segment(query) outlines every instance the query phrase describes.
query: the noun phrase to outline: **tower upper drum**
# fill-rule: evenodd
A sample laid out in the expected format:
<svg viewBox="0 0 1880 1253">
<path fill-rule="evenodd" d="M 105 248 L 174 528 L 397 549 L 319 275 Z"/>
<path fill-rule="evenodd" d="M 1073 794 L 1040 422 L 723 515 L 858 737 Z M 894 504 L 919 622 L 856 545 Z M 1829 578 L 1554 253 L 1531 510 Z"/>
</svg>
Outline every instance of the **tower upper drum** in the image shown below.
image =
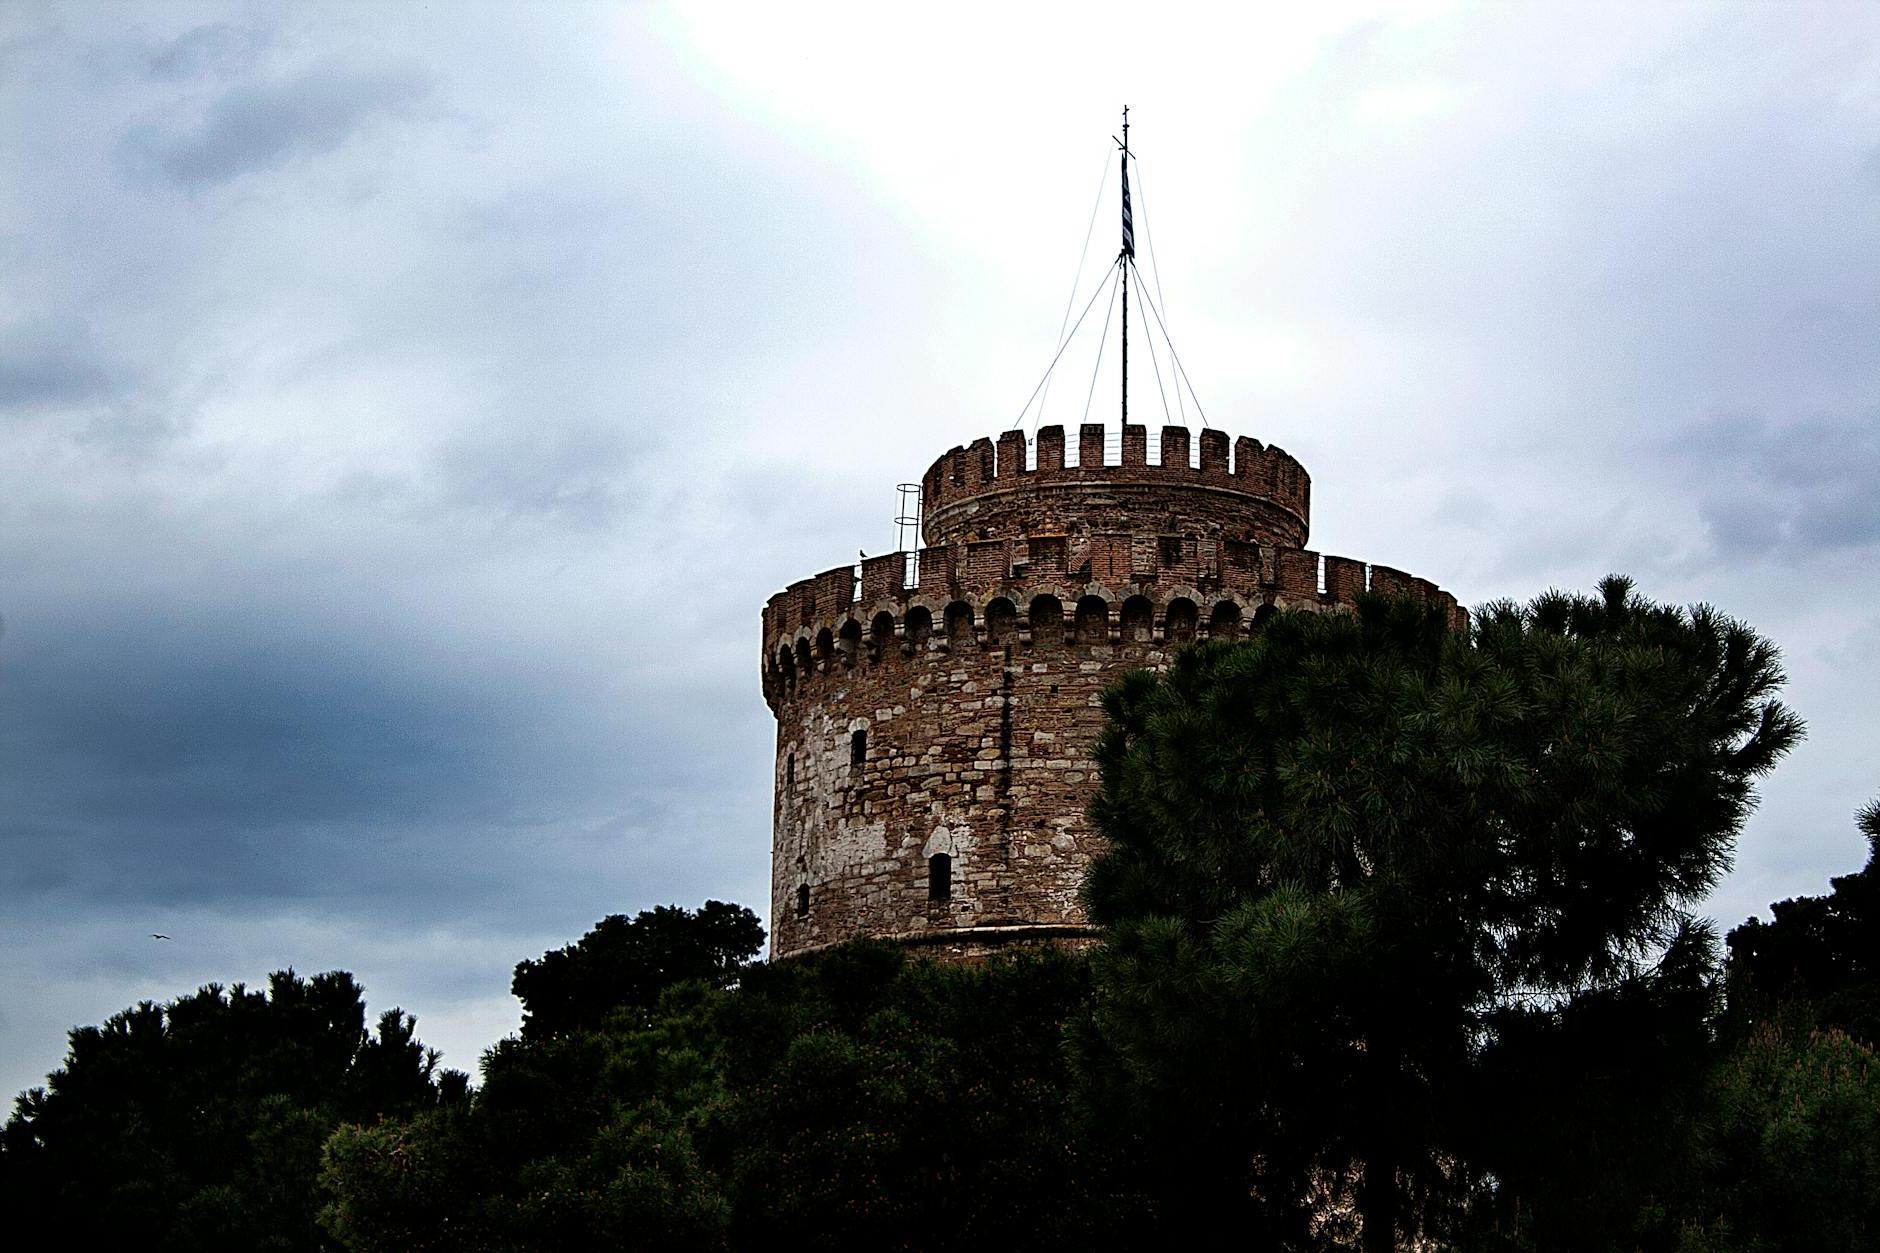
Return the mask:
<svg viewBox="0 0 1880 1253">
<path fill-rule="evenodd" d="M 1303 547 L 1308 537 L 1310 478 L 1300 463 L 1283 450 L 1244 436 L 1231 442 L 1225 431 L 1200 431 L 1198 464 L 1191 464 L 1190 429 L 1176 425 L 1163 428 L 1157 462 L 1149 459 L 1146 427 L 1124 425 L 1120 459 L 1105 457 L 1105 426 L 1087 423 L 1079 429 L 1077 466 L 1067 466 L 1063 427 L 1043 427 L 1037 433 L 1035 465 L 1027 465 L 1027 440 L 1019 430 L 951 450 L 935 461 L 922 479 L 923 540 L 930 547 L 1027 535 L 1078 535 L 1124 530 L 1209 537 L 1291 549 Z"/>
</svg>

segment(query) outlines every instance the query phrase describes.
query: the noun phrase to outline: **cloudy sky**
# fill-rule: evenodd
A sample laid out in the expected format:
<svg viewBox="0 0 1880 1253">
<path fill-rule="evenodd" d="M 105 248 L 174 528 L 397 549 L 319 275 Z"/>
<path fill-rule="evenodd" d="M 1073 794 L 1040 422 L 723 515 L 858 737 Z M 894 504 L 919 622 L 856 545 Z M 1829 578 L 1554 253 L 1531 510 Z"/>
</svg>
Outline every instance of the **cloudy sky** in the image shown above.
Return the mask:
<svg viewBox="0 0 1880 1253">
<path fill-rule="evenodd" d="M 1851 812 L 1880 789 L 1880 10 L 1856 5 L 1295 5 L 1174 21 L 1160 7 L 856 6 L 61 4 L 0 9 L 0 1087 L 17 1091 L 59 1063 L 67 1027 L 210 982 L 346 967 L 461 1067 L 517 1023 L 509 969 L 614 912 L 716 896 L 762 906 L 767 882 L 771 721 L 758 693 L 758 610 L 772 590 L 892 541 L 893 489 L 949 446 L 1009 427 L 1050 356 L 1120 105 L 1132 105 L 1144 203 L 1176 342 L 1213 424 L 1288 447 L 1314 475 L 1314 546 L 1411 569 L 1478 603 L 1629 571 L 1657 599 L 1712 602 L 1780 642 L 1811 737 L 1772 778 L 1711 912 L 1727 925 L 1862 863 Z M 1078 421 L 1082 383 L 1055 389 L 1046 420 Z"/>
</svg>

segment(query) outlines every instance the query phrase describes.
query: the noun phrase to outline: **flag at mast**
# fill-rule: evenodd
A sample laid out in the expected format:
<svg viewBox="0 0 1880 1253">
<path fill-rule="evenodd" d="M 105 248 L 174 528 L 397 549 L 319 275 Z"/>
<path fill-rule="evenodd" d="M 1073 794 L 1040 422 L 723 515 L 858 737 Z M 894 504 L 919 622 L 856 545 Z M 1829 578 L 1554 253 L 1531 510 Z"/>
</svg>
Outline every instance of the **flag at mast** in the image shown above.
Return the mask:
<svg viewBox="0 0 1880 1253">
<path fill-rule="evenodd" d="M 1127 137 L 1128 125 L 1125 121 L 1124 130 L 1121 192 L 1122 216 L 1122 254 L 1129 258 L 1134 258 L 1133 229 L 1133 222 L 1127 164 L 1128 160 Z"/>
</svg>

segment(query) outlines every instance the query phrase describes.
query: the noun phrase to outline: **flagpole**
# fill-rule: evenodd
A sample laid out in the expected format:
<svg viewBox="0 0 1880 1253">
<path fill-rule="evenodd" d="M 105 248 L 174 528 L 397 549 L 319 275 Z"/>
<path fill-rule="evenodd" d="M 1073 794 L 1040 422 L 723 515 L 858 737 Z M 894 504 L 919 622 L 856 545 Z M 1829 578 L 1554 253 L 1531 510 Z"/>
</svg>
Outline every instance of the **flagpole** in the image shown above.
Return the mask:
<svg viewBox="0 0 1880 1253">
<path fill-rule="evenodd" d="M 1123 228 L 1122 246 L 1117 263 L 1122 269 L 1121 340 L 1121 423 L 1127 426 L 1128 414 L 1128 287 L 1129 269 L 1128 260 L 1133 252 L 1132 230 L 1127 171 L 1128 160 L 1130 155 L 1128 147 L 1128 106 L 1123 106 L 1121 175 Z"/>
<path fill-rule="evenodd" d="M 1128 418 L 1128 284 L 1129 268 L 1123 256 L 1119 255 L 1118 263 L 1122 268 L 1121 335 L 1121 420 L 1126 426 Z"/>
</svg>

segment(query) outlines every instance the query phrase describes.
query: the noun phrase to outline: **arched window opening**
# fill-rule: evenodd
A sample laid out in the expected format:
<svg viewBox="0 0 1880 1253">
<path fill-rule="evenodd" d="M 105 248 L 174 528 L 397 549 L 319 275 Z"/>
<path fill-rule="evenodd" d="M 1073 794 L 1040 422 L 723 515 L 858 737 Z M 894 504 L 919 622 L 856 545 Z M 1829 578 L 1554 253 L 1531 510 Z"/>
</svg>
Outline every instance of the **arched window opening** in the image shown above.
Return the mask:
<svg viewBox="0 0 1880 1253">
<path fill-rule="evenodd" d="M 924 606 L 915 606 L 908 611 L 905 621 L 906 649 L 912 653 L 925 648 L 932 635 L 933 625 L 931 611 Z"/>
<path fill-rule="evenodd" d="M 1260 606 L 1255 612 L 1251 621 L 1251 630 L 1258 633 L 1278 612 L 1277 607 L 1269 603 Z"/>
<path fill-rule="evenodd" d="M 1016 607 L 1010 599 L 1001 596 L 988 603 L 985 612 L 985 620 L 988 643 L 995 646 L 1009 645 L 1017 640 L 1018 628 Z"/>
<path fill-rule="evenodd" d="M 1075 615 L 1075 638 L 1077 643 L 1089 645 L 1106 643 L 1108 638 L 1109 616 L 1108 604 L 1100 596 L 1084 596 L 1078 602 Z"/>
<path fill-rule="evenodd" d="M 796 755 L 792 752 L 787 755 L 785 777 L 785 789 L 794 787 L 796 772 Z"/>
<path fill-rule="evenodd" d="M 1045 594 L 1034 598 L 1029 607 L 1029 621 L 1034 645 L 1057 645 L 1063 642 L 1064 625 L 1062 604 L 1056 596 Z"/>
<path fill-rule="evenodd" d="M 946 607 L 945 614 L 946 634 L 952 649 L 972 648 L 976 643 L 972 607 L 965 601 L 953 601 Z"/>
<path fill-rule="evenodd" d="M 794 657 L 788 646 L 781 646 L 778 651 L 776 664 L 782 679 L 787 688 L 794 689 L 796 684 L 797 670 Z"/>
<path fill-rule="evenodd" d="M 862 636 L 862 628 L 860 623 L 852 618 L 843 623 L 838 634 L 837 645 L 845 665 L 852 666 L 856 663 Z"/>
<path fill-rule="evenodd" d="M 809 911 L 809 905 L 810 891 L 807 883 L 801 883 L 796 891 L 795 911 L 797 918 L 807 918 Z"/>
<path fill-rule="evenodd" d="M 1209 627 L 1210 639 L 1233 639 L 1239 637 L 1241 625 L 1241 611 L 1239 606 L 1231 601 L 1220 601 L 1212 609 Z"/>
<path fill-rule="evenodd" d="M 807 638 L 799 638 L 796 643 L 797 666 L 799 673 L 806 676 L 814 671 L 814 662 L 811 650 L 811 644 Z"/>
<path fill-rule="evenodd" d="M 1123 604 L 1120 615 L 1121 635 L 1124 642 L 1151 642 L 1153 634 L 1153 604 L 1145 597 L 1138 595 L 1128 598 Z"/>
<path fill-rule="evenodd" d="M 817 634 L 815 646 L 815 655 L 819 661 L 826 662 L 833 657 L 835 650 L 833 633 L 829 628 L 825 627 Z"/>
<path fill-rule="evenodd" d="M 851 732 L 850 743 L 850 764 L 851 768 L 859 769 L 865 764 L 867 751 L 867 729 L 858 729 Z"/>
<path fill-rule="evenodd" d="M 1170 645 L 1190 643 L 1197 637 L 1198 608 L 1194 602 L 1186 598 L 1177 598 L 1169 602 L 1165 618 L 1165 638 Z"/>
<path fill-rule="evenodd" d="M 868 652 L 871 659 L 878 660 L 883 654 L 887 642 L 892 639 L 894 632 L 894 619 L 892 614 L 885 611 L 876 614 L 871 622 L 868 639 Z"/>
<path fill-rule="evenodd" d="M 933 901 L 943 901 L 950 898 L 952 885 L 952 860 L 949 854 L 941 852 L 932 855 L 928 860 L 928 900 Z"/>
</svg>

